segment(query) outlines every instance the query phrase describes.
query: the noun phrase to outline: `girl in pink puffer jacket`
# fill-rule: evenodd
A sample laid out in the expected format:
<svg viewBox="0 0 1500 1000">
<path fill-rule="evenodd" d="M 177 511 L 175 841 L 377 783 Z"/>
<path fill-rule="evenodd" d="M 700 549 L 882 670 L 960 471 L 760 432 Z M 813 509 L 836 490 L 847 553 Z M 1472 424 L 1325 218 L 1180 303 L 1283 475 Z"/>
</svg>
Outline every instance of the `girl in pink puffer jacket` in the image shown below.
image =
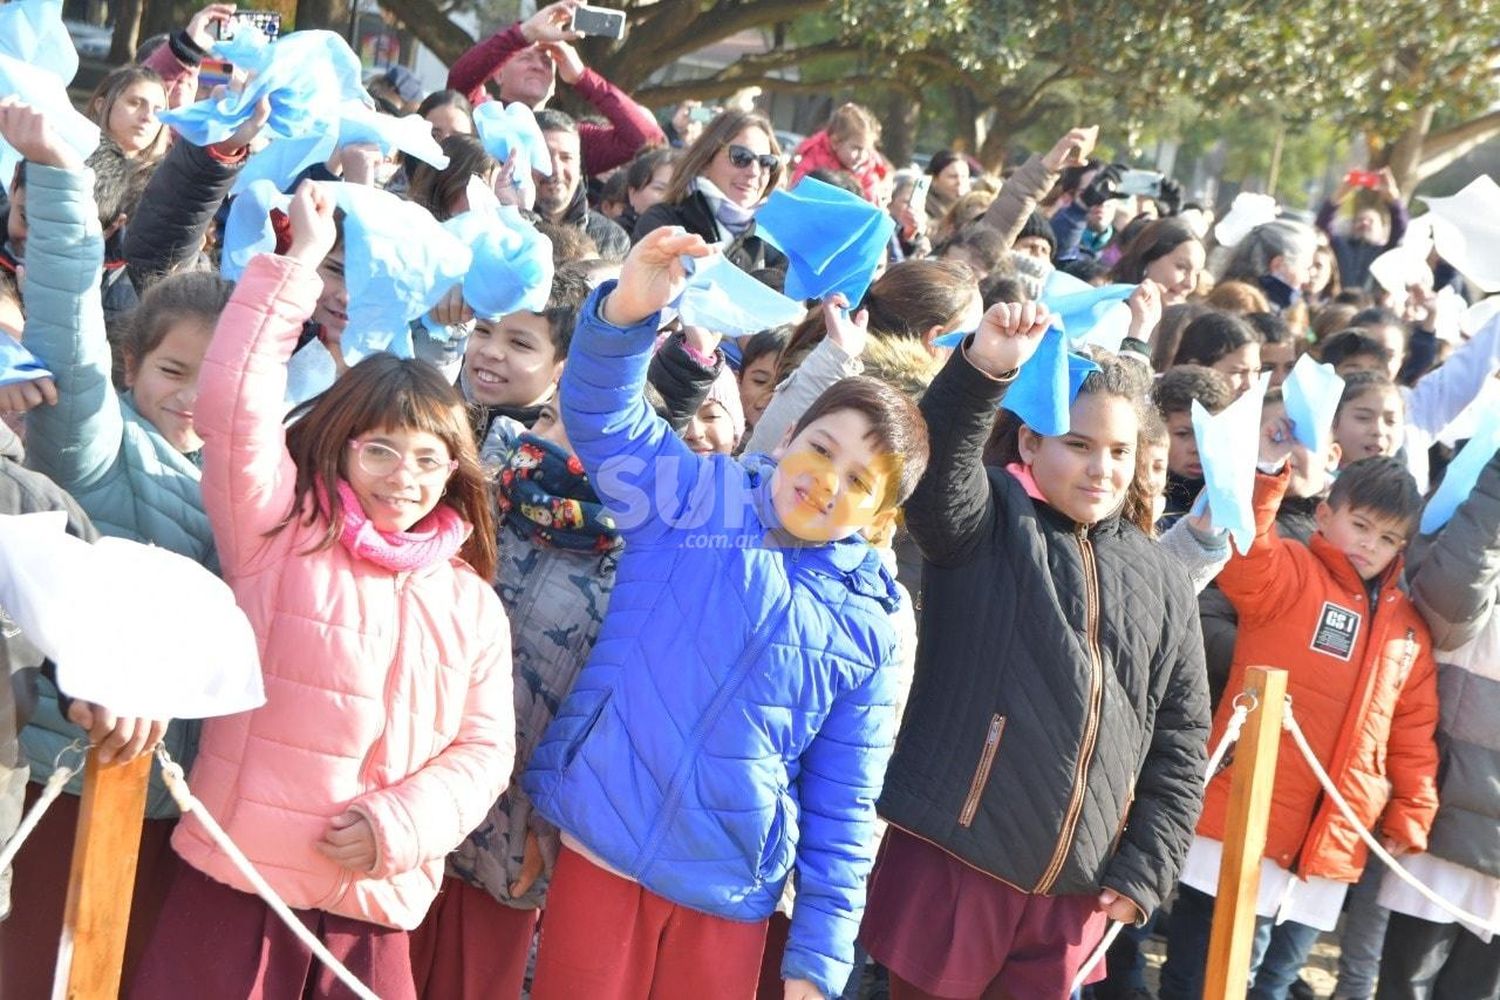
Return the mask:
<svg viewBox="0 0 1500 1000">
<path fill-rule="evenodd" d="M 350 969 L 386 1000 L 414 997 L 406 931 L 418 925 L 437 893 L 445 858 L 479 823 L 510 779 L 514 747 L 509 631 L 502 606 L 488 583 L 495 561 L 493 519 L 462 399 L 434 368 L 378 354 L 352 368 L 287 430 L 282 423 L 287 361 L 322 289 L 317 265 L 338 250 L 332 200 L 313 184 L 303 184 L 290 207 L 292 243 L 286 256 L 264 254 L 250 264 L 223 315 L 205 359 L 194 421 L 204 441 L 203 493 L 225 574 L 258 637 L 267 702 L 252 712 L 206 721 L 190 783 L 203 803 L 282 897 Z M 334 981 L 271 913 L 191 815 L 174 834 L 173 846 L 184 860 L 132 990 L 133 997 L 326 996 Z"/>
</svg>

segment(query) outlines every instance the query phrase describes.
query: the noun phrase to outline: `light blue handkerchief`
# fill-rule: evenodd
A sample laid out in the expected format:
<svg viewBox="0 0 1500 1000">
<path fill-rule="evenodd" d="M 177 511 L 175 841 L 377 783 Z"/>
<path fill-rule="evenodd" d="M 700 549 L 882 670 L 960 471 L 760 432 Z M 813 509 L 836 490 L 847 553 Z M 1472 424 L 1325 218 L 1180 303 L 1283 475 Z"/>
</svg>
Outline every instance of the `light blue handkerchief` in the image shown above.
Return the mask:
<svg viewBox="0 0 1500 1000">
<path fill-rule="evenodd" d="M 1090 359 L 1067 351 L 1067 341 L 1062 332 L 1053 327 L 1045 333 L 1033 356 L 1023 365 L 1005 395 L 1001 407 L 1013 413 L 1035 432 L 1045 436 L 1065 435 L 1070 429 L 1070 408 L 1089 373 L 1099 370 L 1098 365 Z"/>
<path fill-rule="evenodd" d="M 804 178 L 794 189 L 774 191 L 765 205 L 755 215 L 755 233 L 788 257 L 789 265 L 786 281 L 786 295 L 796 300 L 821 299 L 837 292 L 845 295 L 851 306 L 857 306 L 867 290 L 894 234 L 895 222 L 889 214 L 855 194 L 811 178 Z"/>
<path fill-rule="evenodd" d="M 706 257 L 685 259 L 686 266 L 691 269 L 688 286 L 674 305 L 684 324 L 703 327 L 726 336 L 743 336 L 797 321 L 805 313 L 800 304 L 770 288 L 738 268 L 720 253 Z"/>
<path fill-rule="evenodd" d="M 1292 421 L 1294 438 L 1316 455 L 1323 455 L 1331 442 L 1333 421 L 1345 384 L 1332 365 L 1318 363 L 1309 355 L 1302 355 L 1281 387 L 1287 417 Z"/>
<path fill-rule="evenodd" d="M 1238 399 L 1216 415 L 1211 415 L 1194 399 L 1191 416 L 1205 480 L 1205 488 L 1214 528 L 1228 530 L 1239 553 L 1247 553 L 1255 537 L 1255 521 L 1252 501 L 1261 427 L 1261 411 L 1270 376 L 1266 372 Z"/>
<path fill-rule="evenodd" d="M 49 378 L 53 375 L 34 355 L 11 336 L 0 334 L 0 386 L 4 386 L 42 378 Z"/>
<path fill-rule="evenodd" d="M 1439 530 L 1453 517 L 1459 506 L 1472 492 L 1482 471 L 1500 448 L 1500 410 L 1492 408 L 1481 415 L 1475 427 L 1473 435 L 1449 464 L 1443 479 L 1424 509 L 1420 524 L 1420 530 L 1424 535 Z"/>
<path fill-rule="evenodd" d="M 94 124 L 74 109 L 62 79 L 51 71 L 0 52 L 0 95 L 13 96 L 45 114 L 49 125 L 84 160 L 93 153 L 99 143 L 99 130 Z M 22 158 L 8 142 L 0 137 L 0 186 L 8 190 L 13 180 L 16 166 Z M 0 5 L 0 12 L 7 8 Z"/>
</svg>

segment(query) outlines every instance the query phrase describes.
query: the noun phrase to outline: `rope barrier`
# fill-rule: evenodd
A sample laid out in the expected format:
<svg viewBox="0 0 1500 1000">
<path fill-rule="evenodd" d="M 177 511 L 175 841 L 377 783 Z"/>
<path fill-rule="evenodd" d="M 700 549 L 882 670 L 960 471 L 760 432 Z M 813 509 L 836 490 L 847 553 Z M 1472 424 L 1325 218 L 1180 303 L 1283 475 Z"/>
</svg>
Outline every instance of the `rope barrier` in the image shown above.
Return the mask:
<svg viewBox="0 0 1500 1000">
<path fill-rule="evenodd" d="M 54 769 L 37 800 L 27 812 L 13 835 L 0 850 L 0 872 L 9 866 L 27 839 L 34 831 L 49 808 L 61 794 L 66 785 L 82 766 L 82 755 L 86 754 L 88 747 L 84 741 L 76 740 L 60 751 L 54 761 Z M 79 752 L 80 758 L 77 766 L 62 765 L 62 758 L 70 752 Z"/>
<path fill-rule="evenodd" d="M 1242 692 L 1233 703 L 1234 709 L 1223 736 L 1209 759 L 1205 772 L 1205 787 L 1217 772 L 1229 749 L 1238 741 L 1249 714 L 1259 705 L 1256 697 L 1248 692 Z M 1111 920 L 1105 933 L 1076 975 L 1070 989 L 1070 995 L 1078 993 L 1104 957 L 1125 926 L 1122 922 Z"/>
<path fill-rule="evenodd" d="M 377 996 L 345 967 L 296 916 L 219 825 L 188 787 L 182 768 L 172 759 L 163 746 L 158 745 L 156 753 L 162 767 L 163 778 L 183 814 L 194 813 L 205 830 L 246 879 L 250 881 L 256 892 L 278 917 L 342 983 L 363 1000 L 380 1000 Z"/>
<path fill-rule="evenodd" d="M 1289 696 L 1286 700 L 1283 726 L 1291 736 L 1325 792 L 1356 831 L 1372 853 L 1403 881 L 1432 903 L 1472 930 L 1491 935 L 1500 934 L 1500 926 L 1450 903 L 1406 870 L 1378 841 L 1363 825 L 1314 754 L 1293 714 L 1292 701 Z"/>
</svg>

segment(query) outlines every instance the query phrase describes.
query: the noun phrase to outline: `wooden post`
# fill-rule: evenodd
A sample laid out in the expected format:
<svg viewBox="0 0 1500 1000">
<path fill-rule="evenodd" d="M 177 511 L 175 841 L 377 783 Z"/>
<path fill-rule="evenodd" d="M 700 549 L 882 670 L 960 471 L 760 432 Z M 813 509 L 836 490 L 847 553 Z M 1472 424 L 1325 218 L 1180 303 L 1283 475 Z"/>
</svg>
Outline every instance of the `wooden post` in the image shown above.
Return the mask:
<svg viewBox="0 0 1500 1000">
<path fill-rule="evenodd" d="M 1281 733 L 1287 674 L 1284 670 L 1252 666 L 1247 672 L 1246 692 L 1257 700 L 1255 709 L 1250 712 L 1235 751 L 1214 917 L 1207 959 L 1204 1000 L 1239 1000 L 1246 996 L 1254 932 L 1261 860 L 1265 845 Z"/>
<path fill-rule="evenodd" d="M 68 889 L 63 931 L 59 947 L 52 1000 L 111 1000 L 120 994 L 121 976 L 152 756 L 145 753 L 129 764 L 100 766 L 95 748 L 88 755 Z"/>
</svg>

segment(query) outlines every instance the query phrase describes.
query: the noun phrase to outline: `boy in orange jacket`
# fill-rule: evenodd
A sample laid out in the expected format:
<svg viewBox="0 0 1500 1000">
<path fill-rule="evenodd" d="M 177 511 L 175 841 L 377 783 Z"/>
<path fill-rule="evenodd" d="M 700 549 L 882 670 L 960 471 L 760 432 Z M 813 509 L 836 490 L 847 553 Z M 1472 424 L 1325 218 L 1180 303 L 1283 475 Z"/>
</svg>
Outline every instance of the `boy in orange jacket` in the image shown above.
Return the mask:
<svg viewBox="0 0 1500 1000">
<path fill-rule="evenodd" d="M 1240 627 L 1227 692 L 1243 691 L 1247 666 L 1284 667 L 1296 718 L 1319 760 L 1367 829 L 1380 822 L 1379 834 L 1392 853 L 1422 851 L 1436 811 L 1438 692 L 1428 628 L 1398 585 L 1402 570 L 1401 551 L 1417 526 L 1422 501 L 1414 481 L 1399 459 L 1372 457 L 1346 467 L 1316 512 L 1317 531 L 1305 546 L 1278 537 L 1274 519 L 1290 479 L 1289 456 L 1295 447 L 1290 422 L 1279 417 L 1264 428 L 1254 499 L 1257 534 L 1248 555 L 1234 557 L 1217 581 L 1240 615 Z M 1333 929 L 1350 883 L 1359 880 L 1368 850 L 1320 785 L 1291 738 L 1284 735 L 1277 766 L 1268 835 L 1262 863 L 1249 996 L 1255 1000 L 1284 1000 L 1320 931 Z M 1161 980 L 1161 1000 L 1200 997 L 1225 824 L 1230 777 L 1223 770 L 1211 780 L 1168 930 L 1168 958 Z M 1233 709 L 1232 698 L 1225 697 L 1216 716 L 1210 746 L 1218 745 Z M 1276 946 L 1267 954 L 1273 923 L 1282 923 Z"/>
</svg>

